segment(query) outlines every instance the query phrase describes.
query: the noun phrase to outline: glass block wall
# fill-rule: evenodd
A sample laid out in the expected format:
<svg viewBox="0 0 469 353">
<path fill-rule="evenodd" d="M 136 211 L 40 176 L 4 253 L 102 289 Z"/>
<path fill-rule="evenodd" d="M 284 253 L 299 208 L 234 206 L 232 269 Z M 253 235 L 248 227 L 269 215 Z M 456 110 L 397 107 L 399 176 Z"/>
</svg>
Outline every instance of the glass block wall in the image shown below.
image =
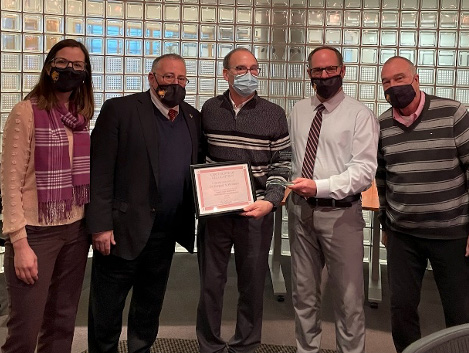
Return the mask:
<svg viewBox="0 0 469 353">
<path fill-rule="evenodd" d="M 1 64 L 0 109 L 2 125 L 11 108 L 30 90 L 38 78 L 44 57 L 53 44 L 65 37 L 72 37 L 85 43 L 91 55 L 97 114 L 104 100 L 111 97 L 138 92 L 148 88 L 146 76 L 155 57 L 165 53 L 179 53 L 187 59 L 189 81 L 187 101 L 200 108 L 207 99 L 228 89 L 222 75 L 222 59 L 231 49 L 242 46 L 251 49 L 259 60 L 262 69 L 259 93 L 289 110 L 298 99 L 311 94 L 310 82 L 305 78 L 305 62 L 308 54 L 316 45 L 327 44 L 341 48 L 347 67 L 344 89 L 346 93 L 364 102 L 378 114 L 389 107 L 383 97 L 379 76 L 382 65 L 389 57 L 398 54 L 406 57 L 417 64 L 422 87 L 426 92 L 459 100 L 469 106 L 469 0 L 203 0 L 126 1 L 76 0 L 1 0 Z"/>
</svg>

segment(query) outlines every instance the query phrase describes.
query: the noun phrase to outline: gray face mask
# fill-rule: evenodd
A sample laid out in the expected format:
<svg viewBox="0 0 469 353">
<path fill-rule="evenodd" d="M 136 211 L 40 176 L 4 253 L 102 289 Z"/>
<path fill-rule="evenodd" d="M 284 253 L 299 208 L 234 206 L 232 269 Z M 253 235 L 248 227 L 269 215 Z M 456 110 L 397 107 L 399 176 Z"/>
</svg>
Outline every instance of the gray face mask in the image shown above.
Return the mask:
<svg viewBox="0 0 469 353">
<path fill-rule="evenodd" d="M 245 97 L 249 96 L 255 92 L 257 90 L 258 86 L 258 77 L 254 76 L 250 74 L 252 73 L 248 72 L 245 74 L 241 75 L 237 75 L 234 77 L 234 81 L 232 86 L 235 91 L 241 96 Z"/>
</svg>

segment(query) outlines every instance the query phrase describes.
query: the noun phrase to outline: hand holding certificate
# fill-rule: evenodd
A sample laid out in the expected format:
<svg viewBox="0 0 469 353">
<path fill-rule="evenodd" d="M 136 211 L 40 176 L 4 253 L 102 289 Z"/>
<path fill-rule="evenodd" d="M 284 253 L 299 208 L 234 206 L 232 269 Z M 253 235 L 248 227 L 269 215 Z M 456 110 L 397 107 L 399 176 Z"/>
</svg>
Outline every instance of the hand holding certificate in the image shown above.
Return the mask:
<svg viewBox="0 0 469 353">
<path fill-rule="evenodd" d="M 212 164 L 201 164 L 191 166 L 191 170 L 196 206 L 197 217 L 215 215 L 224 213 L 241 212 L 243 208 L 255 202 L 256 199 L 252 181 L 251 169 L 249 163 L 214 163 Z"/>
</svg>

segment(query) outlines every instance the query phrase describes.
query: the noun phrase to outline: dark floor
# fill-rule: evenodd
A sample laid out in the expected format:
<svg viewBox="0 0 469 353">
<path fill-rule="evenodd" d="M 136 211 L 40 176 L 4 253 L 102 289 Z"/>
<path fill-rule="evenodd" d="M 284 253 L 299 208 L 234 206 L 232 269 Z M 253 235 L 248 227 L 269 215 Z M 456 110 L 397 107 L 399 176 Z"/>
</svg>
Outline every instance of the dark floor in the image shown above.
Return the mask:
<svg viewBox="0 0 469 353">
<path fill-rule="evenodd" d="M 174 259 L 163 310 L 161 315 L 160 326 L 160 337 L 177 338 L 195 338 L 195 323 L 199 289 L 197 261 L 196 255 L 177 253 Z M 285 302 L 278 302 L 274 296 L 270 277 L 266 278 L 264 312 L 263 342 L 268 344 L 295 345 L 294 336 L 294 317 L 290 295 L 285 296 Z M 376 310 L 366 304 L 365 309 L 367 332 L 367 353 L 389 353 L 394 352 L 390 332 L 390 321 L 388 288 L 386 278 L 386 268 L 383 266 L 383 301 Z M 438 293 L 430 271 L 425 277 L 423 285 L 421 309 L 421 321 L 422 331 L 424 335 L 444 328 L 444 320 Z M 236 317 L 236 303 L 237 299 L 236 280 L 234 261 L 230 261 L 229 278 L 226 286 L 222 333 L 227 339 L 232 334 Z M 87 312 L 91 259 L 88 264 L 76 323 L 77 325 L 74 344 L 74 352 L 82 352 L 86 347 Z M 326 287 L 323 297 L 323 328 L 322 347 L 329 349 L 335 348 L 333 317 L 329 298 L 330 294 Z M 282 265 L 286 279 L 287 290 L 290 294 L 289 257 L 283 256 Z M 5 326 L 6 316 L 1 316 L 0 321 L 0 343 L 4 342 L 6 331 Z M 368 265 L 364 264 L 365 279 L 368 279 Z M 126 335 L 124 327 L 123 340 Z"/>
</svg>

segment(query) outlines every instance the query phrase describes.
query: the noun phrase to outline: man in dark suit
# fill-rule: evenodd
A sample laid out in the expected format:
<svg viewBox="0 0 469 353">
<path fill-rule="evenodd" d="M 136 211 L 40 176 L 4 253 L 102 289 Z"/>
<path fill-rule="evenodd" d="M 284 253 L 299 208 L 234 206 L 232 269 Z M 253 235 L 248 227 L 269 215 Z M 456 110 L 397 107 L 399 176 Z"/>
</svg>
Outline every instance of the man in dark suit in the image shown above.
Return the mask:
<svg viewBox="0 0 469 353">
<path fill-rule="evenodd" d="M 128 351 L 132 353 L 148 352 L 157 335 L 161 310 L 176 241 L 193 253 L 195 221 L 190 175 L 190 164 L 199 162 L 200 144 L 200 117 L 198 111 L 183 101 L 187 82 L 185 62 L 180 55 L 168 54 L 155 59 L 149 77 L 150 91 L 108 100 L 104 103 L 91 136 L 91 201 L 87 210 L 87 220 L 92 239 L 94 251 L 90 294 L 88 339 L 90 353 L 116 352 L 122 325 L 122 313 L 128 293 L 133 290 L 128 319 Z"/>
</svg>

